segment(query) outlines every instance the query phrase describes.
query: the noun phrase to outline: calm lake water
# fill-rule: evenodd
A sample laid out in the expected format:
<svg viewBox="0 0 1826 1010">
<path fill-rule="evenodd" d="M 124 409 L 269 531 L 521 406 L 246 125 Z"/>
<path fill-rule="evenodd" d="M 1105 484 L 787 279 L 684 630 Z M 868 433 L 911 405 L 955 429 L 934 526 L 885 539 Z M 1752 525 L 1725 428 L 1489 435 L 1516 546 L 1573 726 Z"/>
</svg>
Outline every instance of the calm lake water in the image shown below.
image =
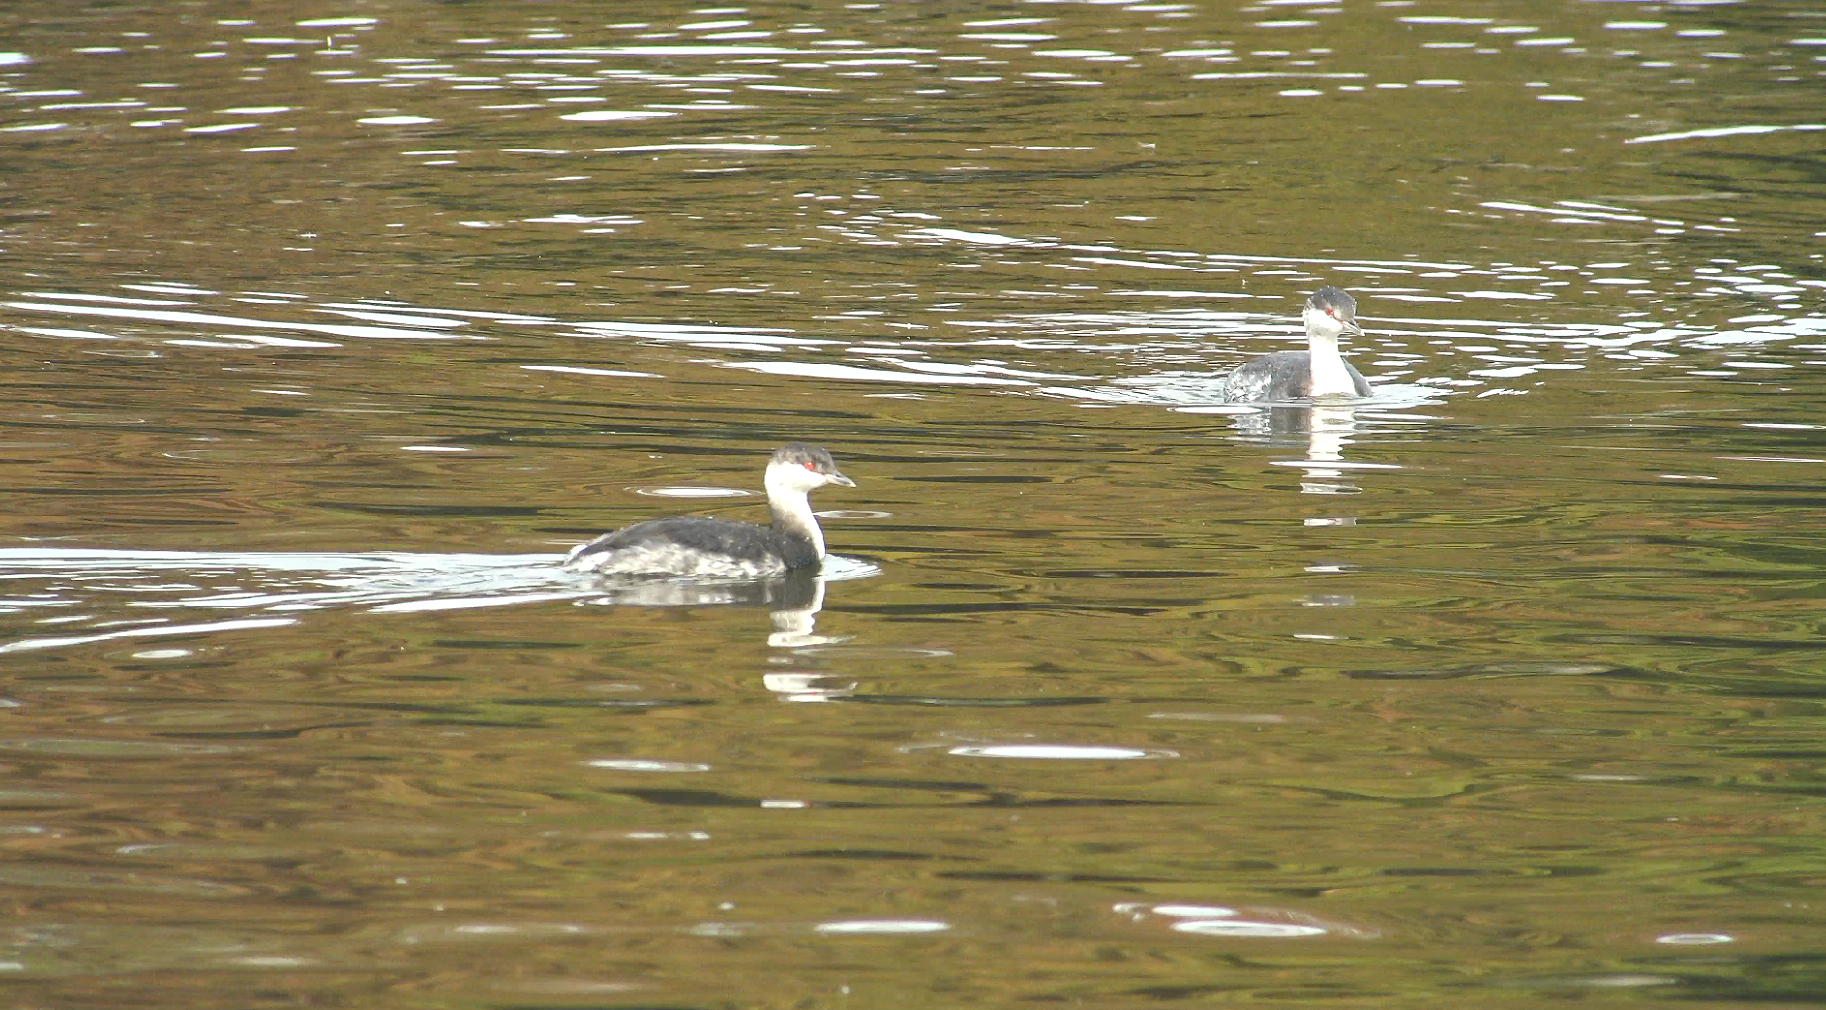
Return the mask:
<svg viewBox="0 0 1826 1010">
<path fill-rule="evenodd" d="M 658 8 L 637 3 L 20 2 L 0 10 L 0 384 L 0 768 L 0 978 L 19 1007 L 769 1007 L 1297 1005 L 1522 1008 L 1552 1003 L 1814 1006 L 1826 990 L 1826 543 L 1826 19 L 1810 4 L 1729 2 L 860 3 Z M 776 585 L 613 587 L 557 570 L 560 552 L 600 531 L 659 514 L 764 517 L 756 489 L 767 452 L 793 438 L 827 445 L 858 486 L 819 493 L 833 555 L 823 577 Z M 1378 391 L 1355 405 L 1259 413 L 1221 404 L 1221 376 L 1246 355 L 1298 345 L 1300 299 L 1325 282 L 1353 291 L 1367 334 L 1345 348 Z"/>
</svg>

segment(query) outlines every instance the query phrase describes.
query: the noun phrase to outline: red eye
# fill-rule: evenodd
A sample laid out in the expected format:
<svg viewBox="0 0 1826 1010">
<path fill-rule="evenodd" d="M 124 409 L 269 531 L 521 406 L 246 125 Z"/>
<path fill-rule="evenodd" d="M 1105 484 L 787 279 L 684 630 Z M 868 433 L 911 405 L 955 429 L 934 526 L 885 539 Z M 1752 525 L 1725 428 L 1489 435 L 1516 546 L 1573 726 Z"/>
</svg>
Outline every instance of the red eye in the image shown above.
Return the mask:
<svg viewBox="0 0 1826 1010">
<path fill-rule="evenodd" d="M 815 473 L 815 468 L 813 464 L 809 462 L 807 462 L 800 464 L 809 471 L 814 471 Z"/>
</svg>

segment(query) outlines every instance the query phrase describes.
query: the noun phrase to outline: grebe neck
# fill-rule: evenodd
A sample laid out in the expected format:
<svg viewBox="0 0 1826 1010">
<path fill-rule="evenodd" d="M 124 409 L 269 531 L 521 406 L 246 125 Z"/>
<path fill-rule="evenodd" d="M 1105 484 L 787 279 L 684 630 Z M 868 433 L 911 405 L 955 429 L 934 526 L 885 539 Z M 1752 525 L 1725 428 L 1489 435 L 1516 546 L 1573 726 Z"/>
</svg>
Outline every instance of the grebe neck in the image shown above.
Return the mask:
<svg viewBox="0 0 1826 1010">
<path fill-rule="evenodd" d="M 825 557 L 825 544 L 820 527 L 811 509 L 807 491 L 790 483 L 790 473 L 770 466 L 767 473 L 766 486 L 773 529 L 796 540 L 809 541 L 819 558 Z"/>
<path fill-rule="evenodd" d="M 1311 380 L 1311 396 L 1336 395 L 1356 395 L 1355 383 L 1347 368 L 1339 350 L 1337 335 L 1314 331 L 1308 333 Z"/>
</svg>

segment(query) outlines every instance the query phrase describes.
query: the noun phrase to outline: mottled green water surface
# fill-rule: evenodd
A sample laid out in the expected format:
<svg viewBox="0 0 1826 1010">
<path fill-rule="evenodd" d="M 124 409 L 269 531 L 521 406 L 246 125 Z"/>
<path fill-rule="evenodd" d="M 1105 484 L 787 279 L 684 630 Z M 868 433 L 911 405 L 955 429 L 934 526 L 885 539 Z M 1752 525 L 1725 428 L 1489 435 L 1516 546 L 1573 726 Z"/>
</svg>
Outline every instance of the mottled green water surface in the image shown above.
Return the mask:
<svg viewBox="0 0 1826 1010">
<path fill-rule="evenodd" d="M 1826 23 L 1803 5 L 1739 3 L 865 3 L 659 9 L 630 3 L 23 3 L 0 9 L 0 770 L 0 980 L 19 1007 L 882 1007 L 1315 1005 L 1374 1008 L 1813 1004 L 1825 990 L 1822 545 Z M 600 531 L 659 514 L 761 519 L 760 466 L 788 439 L 825 444 L 858 486 L 819 492 L 833 555 L 822 577 L 778 585 L 612 586 L 559 572 L 560 552 Z M 1265 412 L 1221 404 L 1221 376 L 1248 355 L 1298 345 L 1300 300 L 1326 282 L 1354 292 L 1367 333 L 1345 349 L 1378 389 L 1369 401 Z"/>
</svg>

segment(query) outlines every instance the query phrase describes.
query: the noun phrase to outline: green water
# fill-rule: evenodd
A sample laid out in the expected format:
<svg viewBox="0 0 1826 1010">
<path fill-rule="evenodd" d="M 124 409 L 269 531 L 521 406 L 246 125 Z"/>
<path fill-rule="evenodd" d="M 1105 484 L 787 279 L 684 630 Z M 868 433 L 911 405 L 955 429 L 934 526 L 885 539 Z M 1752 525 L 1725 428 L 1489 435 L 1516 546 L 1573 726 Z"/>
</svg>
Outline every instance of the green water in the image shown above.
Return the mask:
<svg viewBox="0 0 1826 1010">
<path fill-rule="evenodd" d="M 1783 1006 L 1817 1002 L 1822 976 L 1822 386 L 1821 21 L 1780 4 L 824 5 L 665 10 L 617 4 L 370 4 L 13 5 L 0 29 L 0 469 L 0 847 L 0 974 L 18 1006 L 833 1007 L 1311 1003 L 1355 1007 L 1533 1007 L 1561 1002 Z M 828 577 L 789 586 L 628 591 L 557 572 L 558 554 L 604 529 L 668 513 L 761 519 L 760 466 L 787 439 L 825 444 L 858 487 L 822 490 Z M 1353 291 L 1367 334 L 1345 348 L 1378 395 L 1316 412 L 1243 413 L 1220 403 L 1221 375 L 1247 355 L 1297 345 L 1299 299 L 1324 282 Z"/>
</svg>

